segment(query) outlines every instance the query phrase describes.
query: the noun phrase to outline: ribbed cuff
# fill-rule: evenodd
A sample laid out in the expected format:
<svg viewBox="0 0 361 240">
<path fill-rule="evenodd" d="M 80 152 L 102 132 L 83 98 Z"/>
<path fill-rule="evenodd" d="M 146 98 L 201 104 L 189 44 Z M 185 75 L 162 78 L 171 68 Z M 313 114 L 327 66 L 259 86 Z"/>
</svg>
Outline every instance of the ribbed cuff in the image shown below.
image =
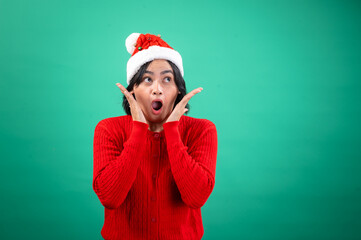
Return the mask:
<svg viewBox="0 0 361 240">
<path fill-rule="evenodd" d="M 141 122 L 137 121 L 133 121 L 133 126 L 129 139 L 134 140 L 136 140 L 138 143 L 140 138 L 142 140 L 146 139 L 146 135 L 148 128 L 148 124 Z"/>
<path fill-rule="evenodd" d="M 178 128 L 179 124 L 179 121 L 170 121 L 172 122 L 167 122 L 163 124 L 163 127 L 166 140 L 168 145 L 172 145 L 182 142 Z"/>
</svg>

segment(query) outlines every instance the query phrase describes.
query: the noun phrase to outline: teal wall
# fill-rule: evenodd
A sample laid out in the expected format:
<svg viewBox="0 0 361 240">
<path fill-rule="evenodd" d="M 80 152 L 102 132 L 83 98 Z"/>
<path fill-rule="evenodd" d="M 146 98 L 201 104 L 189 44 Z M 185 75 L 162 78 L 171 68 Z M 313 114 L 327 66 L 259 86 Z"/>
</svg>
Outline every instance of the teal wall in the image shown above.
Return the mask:
<svg viewBox="0 0 361 240">
<path fill-rule="evenodd" d="M 191 99 L 189 116 L 209 119 L 217 125 L 219 142 L 215 189 L 202 210 L 206 240 L 229 239 L 267 240 L 272 239 L 361 239 L 361 126 L 361 82 L 361 3 L 357 1 L 175 1 L 82 1 L 0 0 L 0 131 L 1 135 L 0 186 L 0 239 L 101 239 L 100 231 L 104 221 L 103 208 L 92 189 L 92 145 L 95 125 L 102 119 L 125 114 L 121 106 L 121 92 L 114 83 L 119 82 L 126 85 L 126 63 L 129 57 L 124 45 L 125 38 L 133 32 L 161 34 L 163 39 L 182 54 L 188 91 L 201 86 L 205 89 Z"/>
</svg>

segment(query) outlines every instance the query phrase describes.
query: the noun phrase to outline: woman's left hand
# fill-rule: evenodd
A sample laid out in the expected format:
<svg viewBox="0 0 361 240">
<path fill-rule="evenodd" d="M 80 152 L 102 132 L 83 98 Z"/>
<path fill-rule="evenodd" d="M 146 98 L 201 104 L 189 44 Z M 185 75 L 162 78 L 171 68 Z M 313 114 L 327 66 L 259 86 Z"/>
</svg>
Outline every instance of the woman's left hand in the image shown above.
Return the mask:
<svg viewBox="0 0 361 240">
<path fill-rule="evenodd" d="M 187 107 L 186 109 L 185 107 L 191 98 L 196 94 L 202 91 L 204 89 L 200 87 L 198 88 L 193 90 L 184 96 L 180 102 L 178 103 L 169 116 L 166 122 L 176 121 L 180 121 L 179 120 L 184 113 L 188 111 Z"/>
</svg>

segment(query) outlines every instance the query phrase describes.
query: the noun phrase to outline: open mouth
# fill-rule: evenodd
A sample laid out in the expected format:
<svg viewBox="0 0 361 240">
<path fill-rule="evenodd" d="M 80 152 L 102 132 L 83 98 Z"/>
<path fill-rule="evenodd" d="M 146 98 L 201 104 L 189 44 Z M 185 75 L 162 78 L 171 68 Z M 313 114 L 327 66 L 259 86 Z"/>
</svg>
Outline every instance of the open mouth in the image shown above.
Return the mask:
<svg viewBox="0 0 361 240">
<path fill-rule="evenodd" d="M 158 110 L 162 107 L 163 103 L 161 101 L 155 100 L 157 101 L 153 101 L 152 104 L 152 108 L 156 110 Z"/>
<path fill-rule="evenodd" d="M 163 104 L 162 100 L 158 99 L 160 100 L 156 100 L 152 101 L 152 105 L 151 103 L 152 108 L 154 111 L 155 112 L 159 112 L 161 109 L 163 105 Z"/>
</svg>

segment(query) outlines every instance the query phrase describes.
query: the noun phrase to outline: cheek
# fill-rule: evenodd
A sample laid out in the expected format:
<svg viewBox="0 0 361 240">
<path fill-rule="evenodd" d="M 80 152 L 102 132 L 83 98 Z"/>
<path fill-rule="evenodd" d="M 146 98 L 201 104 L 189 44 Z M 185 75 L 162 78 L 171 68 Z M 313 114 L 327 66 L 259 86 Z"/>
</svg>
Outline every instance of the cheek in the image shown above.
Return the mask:
<svg viewBox="0 0 361 240">
<path fill-rule="evenodd" d="M 134 93 L 136 101 L 137 100 L 142 100 L 144 97 L 144 89 L 141 87 L 136 87 L 138 88 L 134 89 Z"/>
<path fill-rule="evenodd" d="M 178 90 L 176 90 L 176 91 L 169 95 L 168 98 L 169 99 L 171 104 L 170 105 L 176 104 L 175 103 L 175 102 L 177 98 L 178 94 Z"/>
<path fill-rule="evenodd" d="M 133 95 L 135 95 L 136 102 L 137 100 L 138 105 L 144 105 L 146 100 L 143 94 L 142 94 L 138 92 L 137 93 Z"/>
</svg>

